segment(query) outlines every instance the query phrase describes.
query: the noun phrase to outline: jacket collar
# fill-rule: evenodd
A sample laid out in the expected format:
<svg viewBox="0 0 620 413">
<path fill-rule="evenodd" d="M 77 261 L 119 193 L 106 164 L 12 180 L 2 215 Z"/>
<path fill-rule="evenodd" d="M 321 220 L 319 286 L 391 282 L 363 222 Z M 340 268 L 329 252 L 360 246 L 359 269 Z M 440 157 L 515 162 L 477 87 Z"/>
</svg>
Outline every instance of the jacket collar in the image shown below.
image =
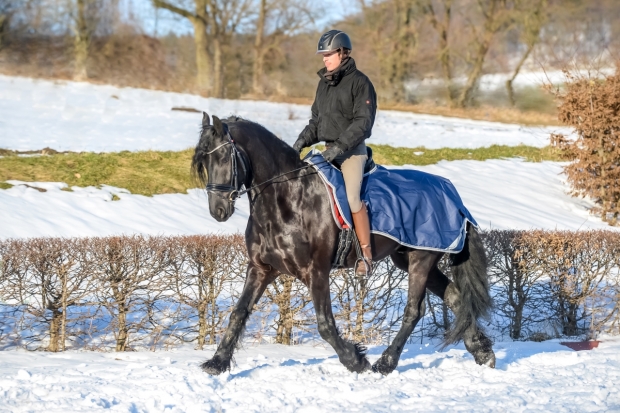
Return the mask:
<svg viewBox="0 0 620 413">
<path fill-rule="evenodd" d="M 327 69 L 325 67 L 318 71 L 317 73 L 322 80 L 326 83 L 331 86 L 336 86 L 343 78 L 356 70 L 356 66 L 355 62 L 353 58 L 349 58 L 346 62 L 334 71 L 330 76 L 326 77 Z"/>
</svg>

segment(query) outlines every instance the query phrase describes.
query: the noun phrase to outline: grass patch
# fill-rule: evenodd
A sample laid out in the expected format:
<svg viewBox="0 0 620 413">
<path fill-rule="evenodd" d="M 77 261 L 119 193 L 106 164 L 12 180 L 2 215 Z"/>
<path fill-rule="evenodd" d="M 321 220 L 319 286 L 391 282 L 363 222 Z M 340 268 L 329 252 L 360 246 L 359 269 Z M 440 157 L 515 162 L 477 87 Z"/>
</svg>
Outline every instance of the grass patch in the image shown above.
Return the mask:
<svg viewBox="0 0 620 413">
<path fill-rule="evenodd" d="M 14 186 L 10 184 L 5 182 L 0 182 L 0 189 L 8 189 L 13 187 Z"/>
<path fill-rule="evenodd" d="M 556 149 L 548 146 L 543 148 L 538 148 L 524 145 L 514 146 L 493 145 L 489 147 L 472 149 L 451 148 L 431 149 L 427 149 L 423 147 L 415 148 L 396 148 L 386 145 L 370 145 L 373 150 L 373 156 L 376 163 L 386 165 L 417 165 L 421 166 L 426 165 L 435 164 L 442 160 L 450 161 L 463 160 L 472 160 L 483 161 L 491 159 L 498 159 L 519 157 L 531 162 L 552 161 L 561 161 L 560 152 Z"/>
<path fill-rule="evenodd" d="M 85 187 L 105 184 L 127 189 L 132 193 L 150 196 L 155 194 L 184 193 L 189 189 L 196 188 L 189 172 L 193 148 L 178 152 L 159 152 L 155 151 L 106 153 L 75 153 L 55 154 L 33 157 L 23 157 L 11 155 L 0 158 L 0 181 L 11 180 L 49 182 L 64 182 L 71 186 Z M 529 161 L 561 161 L 559 151 L 550 147 L 538 148 L 527 146 L 503 146 L 495 145 L 486 148 L 468 149 L 456 149 L 395 148 L 385 145 L 370 145 L 373 149 L 375 161 L 383 165 L 425 165 L 434 164 L 442 160 L 483 160 L 521 157 Z M 10 184 L 0 182 L 0 189 L 11 188 Z"/>
<path fill-rule="evenodd" d="M 185 193 L 187 189 L 196 187 L 191 182 L 189 170 L 193 148 L 178 152 L 160 152 L 156 151 L 105 153 L 74 153 L 32 157 L 8 156 L 0 159 L 0 181 L 11 180 L 50 182 L 64 182 L 71 186 L 83 187 L 104 184 L 128 189 L 131 193 L 146 195 L 173 193 Z"/>
</svg>

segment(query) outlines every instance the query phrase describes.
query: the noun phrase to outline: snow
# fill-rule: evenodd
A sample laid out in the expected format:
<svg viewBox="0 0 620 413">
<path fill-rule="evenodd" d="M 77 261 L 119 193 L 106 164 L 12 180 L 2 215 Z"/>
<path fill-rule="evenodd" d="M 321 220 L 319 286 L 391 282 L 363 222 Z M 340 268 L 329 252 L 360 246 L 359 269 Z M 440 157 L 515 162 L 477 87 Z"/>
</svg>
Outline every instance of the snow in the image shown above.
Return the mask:
<svg viewBox="0 0 620 413">
<path fill-rule="evenodd" d="M 332 348 L 318 338 L 293 346 L 247 342 L 235 355 L 236 362 L 231 371 L 213 378 L 200 371 L 199 364 L 213 354 L 214 347 L 200 352 L 188 346 L 152 352 L 110 353 L 73 350 L 61 353 L 31 352 L 16 349 L 0 351 L 0 412 L 128 411 L 133 412 L 237 412 L 410 411 L 525 412 L 530 411 L 587 412 L 620 410 L 620 338 L 603 337 L 597 350 L 575 352 L 553 340 L 542 342 L 499 342 L 494 345 L 498 360 L 496 370 L 478 366 L 460 344 L 442 351 L 432 342 L 407 344 L 397 370 L 385 378 L 375 373 L 351 374 L 340 364 Z M 260 102 L 207 99 L 188 95 L 80 83 L 40 81 L 0 76 L 0 148 L 77 150 L 104 151 L 155 149 L 177 150 L 195 145 L 200 114 L 171 111 L 172 106 L 188 106 L 223 115 L 234 113 L 259 121 L 291 143 L 309 115 L 308 106 Z M 237 211 L 227 223 L 218 223 L 209 216 L 206 194 L 200 189 L 185 194 L 142 196 L 109 186 L 68 189 L 66 184 L 9 181 L 16 186 L 0 192 L 0 238 L 42 236 L 81 236 L 129 233 L 164 234 L 227 233 L 243 231 L 249 213 L 246 198 L 237 202 Z M 562 229 L 610 228 L 587 212 L 590 201 L 568 197 L 559 162 L 528 163 L 518 159 L 445 162 L 418 168 L 451 179 L 471 212 L 484 228 L 525 229 L 535 228 Z M 549 129 L 534 128 L 380 111 L 372 142 L 414 147 L 477 147 L 495 143 L 545 146 Z M 369 348 L 370 362 L 377 360 L 385 345 Z"/>
<path fill-rule="evenodd" d="M 496 370 L 476 365 L 470 354 L 458 345 L 440 353 L 433 345 L 408 344 L 396 371 L 384 377 L 376 373 L 352 374 L 341 365 L 331 349 L 323 346 L 301 345 L 292 347 L 273 344 L 248 345 L 236 353 L 237 366 L 215 378 L 201 372 L 198 365 L 213 353 L 213 348 L 202 352 L 186 348 L 169 351 L 130 353 L 104 353 L 71 351 L 63 353 L 0 351 L 0 411 L 23 412 L 41 411 L 52 412 L 120 411 L 141 412 L 327 412 L 332 411 L 355 412 L 411 411 L 432 412 L 458 411 L 485 412 L 526 412 L 539 411 L 572 412 L 620 411 L 620 341 L 609 337 L 593 351 L 574 352 L 556 341 L 501 343 L 495 344 L 498 360 Z M 369 355 L 371 362 L 377 359 L 384 346 L 370 348 Z"/>
<path fill-rule="evenodd" d="M 149 197 L 129 193 L 125 190 L 108 186 L 83 188 L 73 187 L 73 192 L 63 191 L 67 184 L 8 181 L 16 186 L 6 190 L 0 190 L 0 208 L 3 212 L 3 224 L 0 228 L 0 238 L 43 236 L 100 236 L 137 233 L 161 235 L 244 232 L 249 214 L 249 204 L 245 196 L 236 202 L 236 213 L 226 222 L 220 224 L 209 215 L 207 194 L 202 190 L 190 190 L 188 194 L 168 194 Z M 531 163 L 516 159 L 505 160 L 441 162 L 437 164 L 415 168 L 450 179 L 458 190 L 465 204 L 483 229 L 611 229 L 608 225 L 590 214 L 587 209 L 592 206 L 590 201 L 569 196 L 561 173 L 562 165 L 554 162 Z M 47 192 L 40 192 L 31 187 L 44 188 Z M 119 197 L 120 201 L 112 201 L 113 193 Z"/>
<path fill-rule="evenodd" d="M 106 152 L 125 150 L 181 150 L 195 146 L 202 114 L 170 110 L 174 107 L 194 108 L 222 118 L 234 114 L 260 123 L 291 145 L 307 123 L 311 113 L 310 106 L 260 101 L 248 101 L 205 98 L 194 95 L 74 82 L 57 82 L 0 75 L 0 148 L 19 150 L 33 150 L 48 147 L 61 151 L 83 151 Z M 494 144 L 511 145 L 524 144 L 539 147 L 548 145 L 550 131 L 569 133 L 565 128 L 533 127 L 416 114 L 404 112 L 379 110 L 369 143 L 408 147 L 440 148 L 445 147 L 478 148 Z"/>
</svg>

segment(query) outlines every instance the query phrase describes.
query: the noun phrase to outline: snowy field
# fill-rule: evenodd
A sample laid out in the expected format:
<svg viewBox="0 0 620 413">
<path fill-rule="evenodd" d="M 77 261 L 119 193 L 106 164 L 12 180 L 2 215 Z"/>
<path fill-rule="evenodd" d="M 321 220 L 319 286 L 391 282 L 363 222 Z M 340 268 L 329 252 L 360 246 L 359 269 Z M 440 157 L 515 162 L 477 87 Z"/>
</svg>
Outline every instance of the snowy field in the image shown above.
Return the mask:
<svg viewBox="0 0 620 413">
<path fill-rule="evenodd" d="M 77 352 L 55 353 L 8 351 L 0 353 L 0 412 L 86 412 L 101 411 L 124 412 L 374 412 L 412 411 L 421 412 L 620 412 L 620 341 L 610 338 L 593 351 L 575 352 L 554 341 L 541 343 L 521 342 L 496 344 L 497 366 L 495 370 L 476 365 L 471 356 L 460 346 L 440 353 L 431 345 L 410 344 L 406 347 L 397 370 L 385 377 L 375 373 L 355 374 L 349 372 L 341 365 L 331 349 L 319 346 L 248 345 L 236 353 L 236 367 L 218 377 L 211 377 L 201 372 L 198 364 L 213 351 L 176 350 L 168 352 L 110 353 Z M 369 350 L 371 362 L 377 359 L 383 346 Z"/>
<path fill-rule="evenodd" d="M 236 203 L 236 212 L 227 222 L 219 223 L 209 215 L 207 196 L 203 190 L 190 190 L 188 195 L 178 194 L 157 195 L 152 197 L 130 194 L 125 190 L 107 186 L 100 188 L 73 188 L 73 192 L 62 191 L 63 183 L 22 183 L 18 181 L 8 181 L 16 186 L 6 190 L 0 190 L 0 210 L 4 219 L 0 231 L 0 238 L 43 236 L 84 236 L 141 233 L 159 235 L 244 232 L 249 214 L 249 205 L 245 196 Z M 608 225 L 589 213 L 590 201 L 567 196 L 560 164 L 551 162 L 535 163 L 512 159 L 506 160 L 439 162 L 439 164 L 415 168 L 446 177 L 452 181 L 475 219 L 484 229 L 611 229 Z M 112 201 L 113 193 L 119 197 L 121 201 Z M 47 191 L 42 193 L 31 187 L 38 187 Z"/>
<path fill-rule="evenodd" d="M 385 378 L 377 374 L 351 374 L 339 363 L 332 349 L 320 340 L 293 347 L 248 342 L 236 354 L 236 366 L 220 377 L 210 377 L 199 370 L 199 363 L 213 354 L 213 347 L 201 352 L 188 347 L 168 351 L 120 353 L 79 352 L 53 353 L 12 350 L 0 352 L 0 412 L 74 412 L 89 411 L 148 412 L 381 412 L 394 411 L 537 412 L 620 412 L 620 339 L 605 337 L 597 350 L 575 352 L 555 342 L 498 342 L 494 346 L 498 359 L 496 370 L 478 366 L 460 344 L 441 351 L 434 343 L 409 344 L 396 371 Z M 182 149 L 195 145 L 200 114 L 169 110 L 174 106 L 196 107 L 217 115 L 238 114 L 258 121 L 291 143 L 309 115 L 309 107 L 263 102 L 212 100 L 188 95 L 65 82 L 50 82 L 0 76 L 0 148 L 25 150 L 49 147 L 60 150 L 108 151 L 154 149 Z M 205 192 L 146 197 L 108 186 L 100 188 L 73 188 L 73 192 L 60 191 L 64 183 L 26 183 L 47 191 L 43 193 L 13 180 L 14 188 L 0 191 L 0 238 L 40 236 L 79 236 L 130 233 L 164 234 L 223 233 L 243 231 L 248 214 L 247 200 L 239 200 L 234 217 L 222 225 L 210 219 Z M 569 197 L 558 162 L 530 163 L 516 160 L 442 162 L 418 169 L 450 178 L 475 217 L 484 228 L 518 228 L 577 229 L 610 228 L 587 213 L 588 201 Z M 413 147 L 478 147 L 493 144 L 546 146 L 549 129 L 535 128 L 381 111 L 371 142 Z M 375 361 L 385 347 L 379 346 L 369 349 L 369 360 Z M 111 201 L 114 193 L 121 200 Z"/>
<path fill-rule="evenodd" d="M 70 82 L 56 82 L 4 76 L 0 75 L 0 148 L 19 150 L 41 149 L 47 147 L 58 150 L 107 152 L 125 150 L 180 150 L 195 146 L 202 114 L 180 111 L 171 111 L 173 107 L 193 108 L 220 117 L 225 117 L 233 114 L 258 122 L 289 143 L 293 143 L 308 121 L 311 114 L 310 106 L 259 101 L 245 101 L 204 98 L 194 95 Z M 494 144 L 513 145 L 523 144 L 540 147 L 547 145 L 550 131 L 567 131 L 561 128 L 531 127 L 380 110 L 369 143 L 408 147 L 440 148 L 445 147 L 478 148 Z"/>
</svg>

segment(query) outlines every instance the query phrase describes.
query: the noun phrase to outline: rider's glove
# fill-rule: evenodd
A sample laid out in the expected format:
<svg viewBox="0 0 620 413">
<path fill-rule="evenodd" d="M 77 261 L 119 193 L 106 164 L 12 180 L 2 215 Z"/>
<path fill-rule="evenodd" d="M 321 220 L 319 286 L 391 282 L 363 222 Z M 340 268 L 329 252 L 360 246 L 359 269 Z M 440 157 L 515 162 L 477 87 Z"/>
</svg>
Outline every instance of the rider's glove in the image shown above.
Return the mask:
<svg viewBox="0 0 620 413">
<path fill-rule="evenodd" d="M 326 150 L 322 152 L 323 157 L 328 161 L 331 162 L 339 155 L 343 153 L 343 150 L 339 148 L 339 147 L 335 145 L 331 145 L 331 146 L 326 149 Z"/>
<path fill-rule="evenodd" d="M 293 150 L 294 149 L 299 153 L 307 146 L 304 138 L 300 137 L 296 140 L 296 141 L 293 146 Z"/>
</svg>

